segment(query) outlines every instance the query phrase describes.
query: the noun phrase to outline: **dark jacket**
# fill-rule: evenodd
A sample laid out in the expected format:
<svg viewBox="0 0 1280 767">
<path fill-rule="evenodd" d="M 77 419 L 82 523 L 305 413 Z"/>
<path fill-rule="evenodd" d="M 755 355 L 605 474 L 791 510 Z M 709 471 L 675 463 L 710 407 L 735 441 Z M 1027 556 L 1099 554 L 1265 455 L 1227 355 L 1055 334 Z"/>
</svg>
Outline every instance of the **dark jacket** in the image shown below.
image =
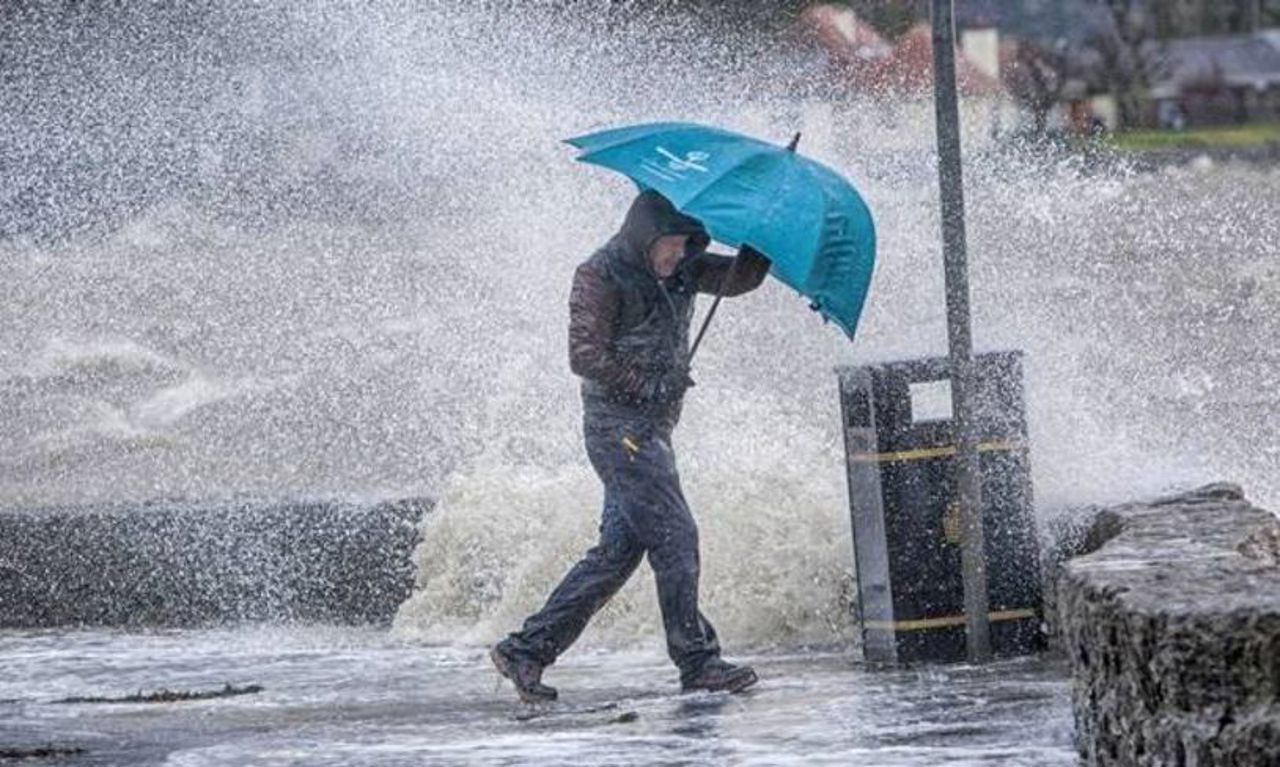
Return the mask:
<svg viewBox="0 0 1280 767">
<path fill-rule="evenodd" d="M 725 278 L 723 296 L 737 296 L 759 287 L 769 270 L 769 261 L 747 248 L 736 270 L 729 274 L 733 258 L 705 253 L 710 239 L 700 222 L 679 212 L 660 194 L 650 191 L 636 197 L 620 231 L 576 270 L 570 298 L 569 353 L 571 370 L 583 378 L 583 397 L 641 406 L 646 382 L 670 369 L 688 364 L 689 332 L 697 293 L 716 294 Z M 690 234 L 688 252 L 671 277 L 659 280 L 648 263 L 647 252 L 657 238 L 666 234 Z M 663 408 L 678 414 L 678 401 Z"/>
</svg>

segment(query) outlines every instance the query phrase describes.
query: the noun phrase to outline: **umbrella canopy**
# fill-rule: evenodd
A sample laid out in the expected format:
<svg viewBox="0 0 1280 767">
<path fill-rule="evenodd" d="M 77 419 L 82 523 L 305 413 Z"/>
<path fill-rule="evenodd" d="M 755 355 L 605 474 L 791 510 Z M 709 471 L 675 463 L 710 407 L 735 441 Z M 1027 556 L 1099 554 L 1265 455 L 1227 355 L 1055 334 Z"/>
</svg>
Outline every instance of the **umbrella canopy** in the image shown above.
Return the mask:
<svg viewBox="0 0 1280 767">
<path fill-rule="evenodd" d="M 568 139 L 567 143 L 583 150 L 577 159 L 623 173 L 644 189 L 653 189 L 666 196 L 680 211 L 701 221 L 714 239 L 732 247 L 748 245 L 770 257 L 772 275 L 810 299 L 812 307 L 853 337 L 865 299 L 874 264 L 875 236 L 871 213 L 854 187 L 833 169 L 796 153 L 793 148 L 772 144 L 726 130 L 692 123 L 654 123 L 614 129 Z"/>
</svg>

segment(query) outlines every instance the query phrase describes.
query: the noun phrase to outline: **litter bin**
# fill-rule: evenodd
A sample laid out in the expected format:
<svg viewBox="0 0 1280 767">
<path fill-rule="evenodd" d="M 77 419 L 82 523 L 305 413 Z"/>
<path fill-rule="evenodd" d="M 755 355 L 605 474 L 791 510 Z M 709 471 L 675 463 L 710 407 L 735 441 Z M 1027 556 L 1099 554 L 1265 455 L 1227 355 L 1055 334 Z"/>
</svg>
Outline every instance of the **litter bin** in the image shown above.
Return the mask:
<svg viewBox="0 0 1280 767">
<path fill-rule="evenodd" d="M 961 563 L 960 520 L 955 474 L 956 437 L 951 412 L 949 362 L 945 357 L 838 369 L 864 653 L 867 661 L 884 663 L 951 662 L 966 658 L 966 624 Z M 978 438 L 992 649 L 996 655 L 1026 654 L 1043 648 L 1042 603 L 1038 545 L 1034 524 L 1020 351 L 977 355 L 972 396 Z"/>
</svg>

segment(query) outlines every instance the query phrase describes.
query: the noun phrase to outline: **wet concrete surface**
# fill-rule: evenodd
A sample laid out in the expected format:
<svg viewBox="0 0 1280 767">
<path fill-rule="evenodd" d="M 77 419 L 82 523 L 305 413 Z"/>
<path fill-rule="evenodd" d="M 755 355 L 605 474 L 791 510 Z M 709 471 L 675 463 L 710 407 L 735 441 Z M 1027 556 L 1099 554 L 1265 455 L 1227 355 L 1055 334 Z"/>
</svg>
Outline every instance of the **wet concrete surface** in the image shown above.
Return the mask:
<svg viewBox="0 0 1280 767">
<path fill-rule="evenodd" d="M 83 748 L 82 753 L 25 763 L 84 765 L 234 765 L 611 764 L 1075 765 L 1068 681 L 1062 664 L 1042 657 L 1003 661 L 984 668 L 957 666 L 877 670 L 860 665 L 848 652 L 775 652 L 751 656 L 763 681 L 743 695 L 679 695 L 675 671 L 657 651 L 574 650 L 545 676 L 562 691 L 559 703 L 534 709 L 520 703 L 486 663 L 483 648 L 425 647 L 376 630 L 319 626 L 259 627 L 158 631 L 7 632 L 0 634 L 0 748 Z M 216 691 L 226 686 L 263 685 L 257 694 L 167 703 L 56 703 L 74 697 L 121 697 L 158 690 Z"/>
</svg>

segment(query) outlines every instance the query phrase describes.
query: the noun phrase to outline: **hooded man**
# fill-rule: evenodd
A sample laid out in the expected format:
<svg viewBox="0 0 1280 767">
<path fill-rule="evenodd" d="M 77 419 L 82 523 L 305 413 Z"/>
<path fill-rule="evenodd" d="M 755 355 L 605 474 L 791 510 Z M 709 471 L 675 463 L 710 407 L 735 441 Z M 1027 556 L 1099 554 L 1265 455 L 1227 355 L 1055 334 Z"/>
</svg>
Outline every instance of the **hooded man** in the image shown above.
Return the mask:
<svg viewBox="0 0 1280 767">
<path fill-rule="evenodd" d="M 764 256 L 744 245 L 736 269 L 732 258 L 706 253 L 710 238 L 700 222 L 677 211 L 666 198 L 651 190 L 636 197 L 619 232 L 576 270 L 570 298 L 569 353 L 571 370 L 581 377 L 586 453 L 605 488 L 599 542 L 569 571 L 542 609 L 491 650 L 491 659 L 526 702 L 555 700 L 557 691 L 541 682 L 541 672 L 575 641 L 593 614 L 620 589 L 647 553 L 656 581 L 669 655 L 680 671 L 682 690 L 740 691 L 758 680 L 753 668 L 723 662 L 713 625 L 698 611 L 699 556 L 697 528 L 681 489 L 671 442 L 685 391 L 693 384 L 688 369 L 689 333 L 697 292 L 737 296 L 759 287 L 771 265 Z"/>
</svg>

